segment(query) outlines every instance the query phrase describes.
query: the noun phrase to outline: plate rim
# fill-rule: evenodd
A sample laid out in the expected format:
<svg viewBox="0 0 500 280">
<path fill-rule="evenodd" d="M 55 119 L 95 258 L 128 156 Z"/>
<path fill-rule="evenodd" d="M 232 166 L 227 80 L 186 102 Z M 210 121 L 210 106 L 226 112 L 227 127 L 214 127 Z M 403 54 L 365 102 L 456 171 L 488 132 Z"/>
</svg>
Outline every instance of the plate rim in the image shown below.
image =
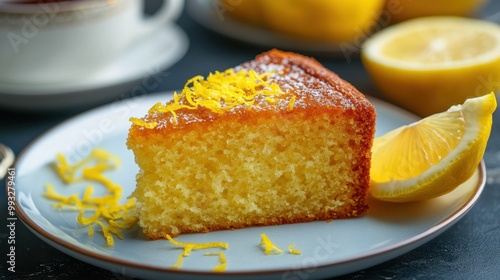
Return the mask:
<svg viewBox="0 0 500 280">
<path fill-rule="evenodd" d="M 222 273 L 171 268 L 167 265 L 163 268 L 135 262 L 101 254 L 97 251 L 81 248 L 74 244 L 51 234 L 29 217 L 17 201 L 17 195 L 18 189 L 16 189 L 15 213 L 27 228 L 39 238 L 65 254 L 73 257 L 78 255 L 108 264 L 123 266 L 139 271 L 144 271 L 160 273 L 168 273 L 172 275 L 209 276 L 250 276 L 275 274 L 298 270 L 304 268 L 272 269 L 228 271 Z M 326 269 L 338 266 L 361 261 L 367 261 L 380 255 L 397 251 L 422 241 L 440 234 L 457 222 L 470 211 L 480 197 L 486 185 L 486 166 L 483 158 L 477 167 L 478 177 L 470 197 L 455 211 L 431 227 L 411 237 L 394 244 L 367 251 L 363 254 L 353 256 L 333 263 L 311 266 L 317 270 Z M 103 112 L 111 106 L 117 106 L 113 103 L 100 106 L 95 108 L 75 115 L 53 126 L 31 141 L 18 155 L 12 167 L 17 170 L 19 163 L 34 145 L 62 126 L 90 115 Z M 413 119 L 419 119 L 415 115 L 378 98 L 366 95 L 367 99 L 387 110 L 408 116 Z M 166 91 L 135 97 L 130 99 L 152 99 L 167 94 L 172 94 L 174 91 Z M 385 260 L 363 268 L 370 267 L 401 255 L 407 252 L 407 250 Z M 109 268 L 78 258 L 80 260 L 110 271 Z M 4 191 L 8 191 L 8 181 L 6 180 Z M 127 100 L 117 101 L 122 105 L 126 104 Z M 62 251 L 59 247 L 65 248 Z M 65 252 L 67 250 L 73 254 Z"/>
</svg>

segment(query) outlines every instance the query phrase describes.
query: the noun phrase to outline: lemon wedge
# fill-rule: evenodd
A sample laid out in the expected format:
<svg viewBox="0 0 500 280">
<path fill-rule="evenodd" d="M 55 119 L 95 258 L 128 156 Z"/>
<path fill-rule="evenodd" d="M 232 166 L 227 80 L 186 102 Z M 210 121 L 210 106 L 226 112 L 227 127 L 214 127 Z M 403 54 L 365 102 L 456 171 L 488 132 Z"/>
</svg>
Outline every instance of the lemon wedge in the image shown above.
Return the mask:
<svg viewBox="0 0 500 280">
<path fill-rule="evenodd" d="M 500 89 L 500 26 L 494 23 L 481 20 L 457 17 L 424 17 L 403 22 L 389 27 L 377 33 L 364 42 L 361 49 L 361 56 L 364 66 L 374 82 L 387 99 L 396 104 L 423 117 L 447 110 L 451 105 L 463 103 L 466 99 L 481 96 Z"/>
<path fill-rule="evenodd" d="M 445 112 L 435 114 L 409 125 L 400 127 L 375 139 L 372 149 L 371 183 L 370 190 L 372 197 L 381 200 L 395 202 L 406 202 L 430 199 L 450 192 L 473 175 L 484 154 L 492 125 L 492 115 L 497 105 L 495 94 L 490 94 L 466 100 L 462 105 L 453 106 Z"/>
</svg>

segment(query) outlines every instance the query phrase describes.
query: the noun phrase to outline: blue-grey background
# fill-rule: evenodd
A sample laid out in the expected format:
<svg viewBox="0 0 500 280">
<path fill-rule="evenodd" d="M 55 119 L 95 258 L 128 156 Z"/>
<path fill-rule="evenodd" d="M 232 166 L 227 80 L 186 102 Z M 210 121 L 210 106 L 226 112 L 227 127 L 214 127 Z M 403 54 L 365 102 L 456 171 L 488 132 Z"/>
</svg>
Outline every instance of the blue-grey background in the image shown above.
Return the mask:
<svg viewBox="0 0 500 280">
<path fill-rule="evenodd" d="M 488 173 L 488 181 L 483 194 L 471 211 L 460 221 L 443 234 L 426 244 L 400 257 L 374 267 L 341 277 L 338 279 L 499 279 L 500 271 L 500 111 L 494 113 L 494 124 L 485 157 Z M 165 78 L 159 86 L 149 92 L 177 90 L 183 87 L 186 80 L 196 75 L 205 75 L 216 70 L 223 70 L 251 59 L 267 49 L 238 42 L 207 30 L 191 19 L 185 12 L 177 22 L 189 36 L 190 46 L 186 56 L 170 68 L 162 72 Z M 0 226 L 0 261 L 0 279 L 128 279 L 124 277 L 79 261 L 62 253 L 48 245 L 33 235 L 25 226 L 18 222 L 16 229 L 16 274 L 9 273 L 6 266 L 7 242 L 7 226 Z M 10 146 L 17 155 L 31 142 L 49 128 L 88 108 L 75 108 L 65 111 L 32 114 L 24 112 L 16 112 L 0 107 L 0 143 Z M 349 61 L 342 57 L 333 58 L 318 56 L 319 61 L 355 86 L 363 93 L 381 98 L 365 71 L 359 59 L 353 57 Z M 500 1 L 492 0 L 481 12 L 481 17 L 500 20 Z M 0 194 L 0 221 L 7 225 L 7 203 L 6 194 L 3 190 Z M 158 1 L 147 1 L 146 11 L 154 11 L 158 5 Z M 0 185 L 5 186 L 5 180 L 1 180 Z"/>
</svg>

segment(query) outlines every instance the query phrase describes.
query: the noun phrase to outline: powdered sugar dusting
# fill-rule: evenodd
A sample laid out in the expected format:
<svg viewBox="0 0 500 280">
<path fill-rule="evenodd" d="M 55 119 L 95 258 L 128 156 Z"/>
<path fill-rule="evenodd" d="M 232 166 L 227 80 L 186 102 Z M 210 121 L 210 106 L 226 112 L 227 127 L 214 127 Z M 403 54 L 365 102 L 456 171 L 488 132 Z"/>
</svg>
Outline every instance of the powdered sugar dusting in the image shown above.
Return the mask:
<svg viewBox="0 0 500 280">
<path fill-rule="evenodd" d="M 350 109 L 354 106 L 352 89 L 339 84 L 340 78 L 336 81 L 328 81 L 318 77 L 314 74 L 325 74 L 323 73 L 308 73 L 305 69 L 285 58 L 281 60 L 279 64 L 273 62 L 269 56 L 263 56 L 260 61 L 252 61 L 239 66 L 248 69 L 254 69 L 258 72 L 275 72 L 276 74 L 271 77 L 273 81 L 280 85 L 281 89 L 288 93 L 293 93 L 296 97 L 294 108 L 305 108 L 315 106 L 339 107 L 345 110 Z"/>
</svg>

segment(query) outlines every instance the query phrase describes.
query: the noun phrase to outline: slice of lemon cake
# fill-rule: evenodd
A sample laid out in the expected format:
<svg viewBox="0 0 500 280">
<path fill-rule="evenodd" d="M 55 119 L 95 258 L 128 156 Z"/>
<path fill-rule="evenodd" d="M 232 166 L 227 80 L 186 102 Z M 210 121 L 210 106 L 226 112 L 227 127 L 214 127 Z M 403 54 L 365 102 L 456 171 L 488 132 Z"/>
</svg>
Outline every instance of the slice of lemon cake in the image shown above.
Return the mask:
<svg viewBox="0 0 500 280">
<path fill-rule="evenodd" d="M 205 78 L 198 76 L 188 81 L 184 89 L 167 102 L 155 104 L 143 118 L 131 118 L 132 123 L 127 141 L 128 148 L 132 150 L 140 170 L 132 197 L 136 197 L 139 225 L 149 239 L 165 238 L 166 234 L 174 236 L 183 233 L 231 229 L 262 225 L 271 225 L 362 216 L 367 210 L 366 194 L 369 184 L 370 158 L 375 129 L 375 110 L 366 98 L 351 85 L 324 67 L 315 60 L 298 54 L 272 50 L 260 55 L 254 60 L 222 72 L 216 72 Z"/>
</svg>

